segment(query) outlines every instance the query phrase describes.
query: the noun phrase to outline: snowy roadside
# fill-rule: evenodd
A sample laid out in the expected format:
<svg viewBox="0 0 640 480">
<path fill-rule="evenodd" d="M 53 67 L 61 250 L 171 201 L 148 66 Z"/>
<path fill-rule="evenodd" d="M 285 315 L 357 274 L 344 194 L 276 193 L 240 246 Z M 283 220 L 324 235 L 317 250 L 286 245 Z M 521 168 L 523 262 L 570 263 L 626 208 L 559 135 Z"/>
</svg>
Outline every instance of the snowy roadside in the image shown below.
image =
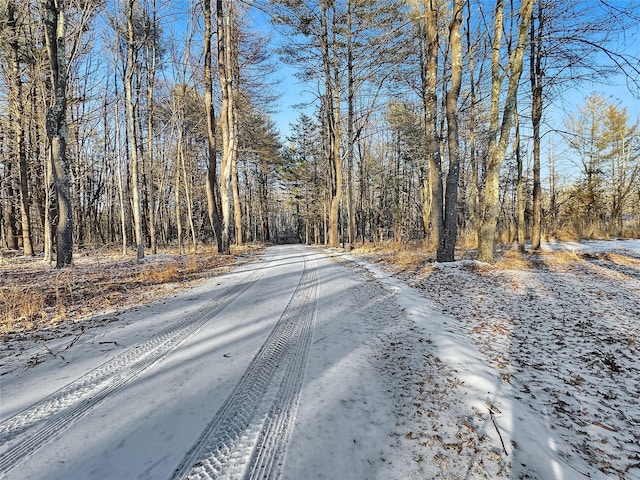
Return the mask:
<svg viewBox="0 0 640 480">
<path fill-rule="evenodd" d="M 556 263 L 561 257 L 540 255 L 541 261 L 533 261 L 527 268 L 505 269 L 469 261 L 461 261 L 450 264 L 425 264 L 419 271 L 393 277 L 372 263 L 354 260 L 374 272 L 379 280 L 397 292 L 397 299 L 434 347 L 434 358 L 430 358 L 431 371 L 415 364 L 404 381 L 405 387 L 399 394 L 400 413 L 406 416 L 422 428 L 405 432 L 406 438 L 415 440 L 414 455 L 441 467 L 428 478 L 487 478 L 487 454 L 503 467 L 493 475 L 511 478 L 557 479 L 605 478 L 630 480 L 640 478 L 640 449 L 637 440 L 640 429 L 640 341 L 640 240 L 545 246 L 550 250 L 569 250 L 579 256 Z M 396 361 L 412 357 L 415 332 L 405 332 L 392 354 Z M 489 452 L 478 447 L 485 441 L 491 445 Z"/>
</svg>

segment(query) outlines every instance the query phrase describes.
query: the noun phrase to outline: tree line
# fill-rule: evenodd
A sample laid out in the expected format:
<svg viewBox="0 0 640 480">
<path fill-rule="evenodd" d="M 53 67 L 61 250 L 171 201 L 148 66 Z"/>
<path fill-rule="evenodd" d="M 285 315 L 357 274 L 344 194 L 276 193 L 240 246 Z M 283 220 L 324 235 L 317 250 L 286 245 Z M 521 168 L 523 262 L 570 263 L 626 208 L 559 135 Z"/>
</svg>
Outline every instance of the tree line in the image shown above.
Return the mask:
<svg viewBox="0 0 640 480">
<path fill-rule="evenodd" d="M 556 134 L 562 136 L 581 180 L 570 184 L 560 182 L 551 153 L 543 164 L 543 136 L 551 131 L 544 118 L 554 100 L 579 83 L 623 74 L 637 93 L 638 57 L 615 49 L 616 34 L 636 28 L 638 8 L 601 1 L 509 0 L 317 1 L 266 0 L 250 4 L 234 0 L 163 2 L 156 0 L 0 0 L 0 239 L 5 247 L 31 255 L 41 251 L 60 268 L 71 264 L 74 248 L 120 244 L 124 254 L 134 246 L 138 259 L 169 243 L 195 252 L 202 242 L 214 244 L 221 255 L 246 241 L 299 241 L 336 245 L 361 241 L 424 241 L 441 262 L 454 260 L 456 244 L 477 245 L 479 260 L 491 261 L 496 241 L 517 241 L 521 248 L 539 249 L 542 236 L 568 230 L 579 236 L 629 234 L 640 213 L 638 125 L 617 102 L 600 95 L 590 96 L 579 110 L 571 114 Z M 293 65 L 312 98 L 284 140 L 270 117 L 277 102 L 277 60 Z M 255 18 L 267 19 L 281 40 L 274 54 L 265 23 L 257 29 Z M 543 185 L 542 167 L 547 169 L 548 184 Z"/>
</svg>

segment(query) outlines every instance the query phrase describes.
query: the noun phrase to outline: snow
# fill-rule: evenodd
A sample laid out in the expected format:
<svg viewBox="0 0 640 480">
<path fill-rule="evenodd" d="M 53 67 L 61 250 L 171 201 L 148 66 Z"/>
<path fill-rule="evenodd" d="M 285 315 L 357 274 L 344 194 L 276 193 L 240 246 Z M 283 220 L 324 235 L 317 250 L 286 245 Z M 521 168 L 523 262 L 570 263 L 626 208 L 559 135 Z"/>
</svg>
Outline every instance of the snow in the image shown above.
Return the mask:
<svg viewBox="0 0 640 480">
<path fill-rule="evenodd" d="M 186 318 L 197 318 L 206 303 L 213 314 L 152 363 L 109 394 L 41 444 L 24 454 L 24 459 L 5 472 L 5 479 L 59 479 L 168 478 L 230 395 L 294 297 L 305 265 L 314 265 L 318 273 L 314 328 L 281 475 L 284 479 L 463 479 L 488 478 L 557 479 L 639 479 L 640 385 L 640 240 L 550 244 L 528 267 L 508 268 L 464 260 L 448 264 L 426 263 L 413 273 L 389 272 L 373 255 L 356 257 L 339 251 L 290 246 L 272 247 L 259 259 L 156 303 L 31 334 L 3 338 L 0 355 L 0 461 L 30 433 L 57 419 L 56 407 L 49 403 L 40 423 L 14 436 L 2 434 L 2 426 L 26 409 L 109 362 L 124 355 Z M 97 389 L 69 402 L 88 401 L 99 393 Z M 563 250 L 576 257 L 567 262 L 557 255 Z"/>
<path fill-rule="evenodd" d="M 534 269 L 502 270 L 471 261 L 428 265 L 423 270 L 398 280 L 378 269 L 378 278 L 396 289 L 417 325 L 428 331 L 439 357 L 462 385 L 455 397 L 464 397 L 465 408 L 482 414 L 482 429 L 493 438 L 494 452 L 500 453 L 502 445 L 496 435 L 499 430 L 505 445 L 504 459 L 509 467 L 503 474 L 511 478 L 569 479 L 578 478 L 640 478 L 640 448 L 637 439 L 640 428 L 640 381 L 638 333 L 640 326 L 640 240 L 624 240 L 544 245 L 546 252 L 565 250 L 585 256 L 582 261 L 555 265 L 553 255 L 546 260 L 547 264 Z M 491 425 L 488 405 L 494 405 L 502 413 L 495 415 L 497 428 Z M 445 429 L 446 438 L 456 438 L 453 429 Z M 615 256 L 622 254 L 631 256 L 627 263 Z M 453 478 L 462 478 L 461 474 L 453 472 Z"/>
</svg>

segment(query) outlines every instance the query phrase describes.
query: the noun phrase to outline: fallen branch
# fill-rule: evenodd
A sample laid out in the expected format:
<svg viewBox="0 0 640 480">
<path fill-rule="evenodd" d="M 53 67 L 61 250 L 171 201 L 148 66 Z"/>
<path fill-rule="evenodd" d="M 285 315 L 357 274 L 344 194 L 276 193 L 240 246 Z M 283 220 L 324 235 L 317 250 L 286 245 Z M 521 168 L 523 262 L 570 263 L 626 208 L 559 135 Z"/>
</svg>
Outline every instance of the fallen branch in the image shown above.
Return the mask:
<svg viewBox="0 0 640 480">
<path fill-rule="evenodd" d="M 78 333 L 72 341 L 65 347 L 61 350 L 59 351 L 62 352 L 67 350 L 77 342 L 84 332 L 85 331 L 85 327 L 83 326 L 82 325 L 80 333 Z"/>
<path fill-rule="evenodd" d="M 58 356 L 64 361 L 66 361 L 64 357 L 57 352 L 57 353 L 52 351 L 50 347 L 43 341 L 42 343 L 46 351 L 54 357 L 58 357 Z"/>
<path fill-rule="evenodd" d="M 508 452 L 507 451 L 502 437 L 494 417 L 493 409 L 489 408 L 490 417 L 495 428 L 497 432 L 504 452 L 506 456 L 508 456 Z"/>
<path fill-rule="evenodd" d="M 573 466 L 573 465 L 563 458 L 559 456 L 558 455 L 557 459 L 563 462 L 578 473 L 590 479 L 592 478 L 590 473 L 586 473 L 580 470 Z"/>
<path fill-rule="evenodd" d="M 80 332 L 71 340 L 71 342 L 57 352 L 53 352 L 51 349 L 44 341 L 42 342 L 44 347 L 48 353 L 55 357 L 60 357 L 64 361 L 66 361 L 64 357 L 60 354 L 73 346 L 80 338 L 84 334 L 85 329 L 83 325 Z"/>
</svg>

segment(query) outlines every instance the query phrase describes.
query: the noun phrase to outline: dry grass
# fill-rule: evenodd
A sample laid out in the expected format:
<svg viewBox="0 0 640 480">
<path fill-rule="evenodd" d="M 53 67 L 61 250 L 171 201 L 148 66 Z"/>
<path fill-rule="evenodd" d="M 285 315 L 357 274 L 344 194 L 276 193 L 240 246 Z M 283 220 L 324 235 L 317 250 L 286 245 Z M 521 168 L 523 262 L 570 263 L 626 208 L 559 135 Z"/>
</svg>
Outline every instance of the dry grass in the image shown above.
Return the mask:
<svg viewBox="0 0 640 480">
<path fill-rule="evenodd" d="M 400 276 L 424 275 L 433 269 L 434 252 L 427 251 L 421 243 L 401 244 L 393 242 L 374 245 L 370 243 L 357 246 L 351 253 L 365 258 L 369 261 L 382 264 L 388 270 Z M 521 252 L 516 248 L 508 248 L 497 254 L 495 262 L 490 264 L 474 262 L 465 264 L 464 268 L 479 272 L 486 272 L 498 270 L 533 270 L 547 268 L 554 268 L 569 269 L 586 260 L 581 255 L 571 251 L 540 252 L 536 253 Z M 640 260 L 612 254 L 609 259 L 616 263 L 628 262 L 632 266 L 634 261 L 640 263 Z M 458 252 L 455 258 L 468 258 L 467 254 Z"/>
<path fill-rule="evenodd" d="M 198 254 L 182 255 L 168 249 L 156 255 L 147 257 L 141 262 L 128 257 L 122 257 L 117 251 L 85 251 L 74 254 L 74 265 L 70 268 L 58 270 L 37 258 L 17 257 L 2 259 L 3 274 L 0 278 L 0 338 L 10 332 L 31 331 L 56 325 L 66 321 L 75 321 L 92 316 L 97 313 L 121 309 L 133 304 L 146 304 L 167 294 L 191 285 L 195 281 L 227 271 L 233 265 L 253 257 L 264 249 L 259 245 L 250 245 L 232 249 L 231 256 L 218 256 L 213 249 L 202 249 Z"/>
<path fill-rule="evenodd" d="M 185 265 L 185 270 L 190 273 L 195 273 L 199 271 L 200 269 L 200 264 L 196 255 L 189 255 L 187 258 Z"/>
<path fill-rule="evenodd" d="M 482 266 L 477 268 L 484 267 L 488 269 L 509 270 L 518 270 L 548 268 L 570 268 L 584 261 L 583 256 L 572 251 L 563 250 L 559 251 L 542 251 L 534 253 L 521 252 L 515 249 L 505 250 L 501 256 L 497 257 L 495 263 L 490 266 Z"/>
<path fill-rule="evenodd" d="M 160 284 L 174 282 L 178 279 L 179 275 L 177 262 L 172 262 L 161 265 L 150 265 L 141 270 L 137 280 L 142 284 Z"/>
<path fill-rule="evenodd" d="M 494 267 L 501 270 L 515 270 L 528 269 L 534 267 L 534 262 L 531 256 L 516 249 L 510 249 L 512 250 L 507 250 L 499 257 L 495 261 Z"/>
<path fill-rule="evenodd" d="M 584 228 L 584 230 L 581 235 L 582 239 L 583 238 L 594 240 L 610 240 L 611 238 L 608 232 L 604 231 L 600 226 L 589 226 Z"/>
<path fill-rule="evenodd" d="M 419 270 L 427 263 L 433 261 L 434 254 L 425 249 L 422 243 L 410 243 L 387 242 L 375 245 L 370 243 L 358 246 L 352 251 L 353 254 L 362 256 L 373 262 L 379 263 L 383 263 L 396 272 L 414 272 Z"/>
<path fill-rule="evenodd" d="M 545 265 L 550 266 L 558 266 L 556 267 L 565 266 L 572 266 L 576 264 L 584 261 L 583 257 L 574 251 L 562 250 L 563 251 L 544 252 L 540 252 L 538 255 Z"/>
<path fill-rule="evenodd" d="M 403 269 L 407 269 L 411 270 L 421 268 L 424 264 L 430 260 L 430 255 L 424 251 L 420 250 L 401 250 L 392 256 L 392 262 L 396 265 Z"/>
<path fill-rule="evenodd" d="M 43 319 L 43 315 L 46 299 L 42 293 L 36 290 L 14 286 L 8 286 L 0 290 L 0 319 L 3 319 L 0 325 L 0 334 L 7 331 L 18 330 L 30 330 L 36 327 Z"/>
<path fill-rule="evenodd" d="M 579 241 L 580 237 L 576 230 L 570 229 L 563 229 L 551 232 L 543 238 L 543 240 L 549 242 L 549 243 Z"/>
<path fill-rule="evenodd" d="M 622 265 L 628 267 L 640 268 L 640 259 L 633 257 L 625 255 L 614 253 L 613 252 L 606 254 L 607 259 L 619 265 Z"/>
</svg>

